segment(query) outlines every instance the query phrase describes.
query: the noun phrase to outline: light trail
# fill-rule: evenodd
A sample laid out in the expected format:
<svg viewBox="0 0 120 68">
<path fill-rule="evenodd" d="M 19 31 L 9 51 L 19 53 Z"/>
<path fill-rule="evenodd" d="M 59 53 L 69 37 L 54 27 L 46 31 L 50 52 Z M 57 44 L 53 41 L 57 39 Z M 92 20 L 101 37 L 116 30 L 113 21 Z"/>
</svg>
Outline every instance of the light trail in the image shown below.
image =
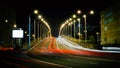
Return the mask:
<svg viewBox="0 0 120 68">
<path fill-rule="evenodd" d="M 85 48 L 79 45 L 74 43 L 73 45 L 73 42 L 71 42 L 68 40 L 64 38 L 60 37 L 57 38 L 58 42 L 59 42 L 69 47 L 71 47 L 76 49 L 85 50 L 89 51 L 100 52 L 113 53 L 120 53 L 120 51 L 109 51 L 101 50 L 97 50 L 93 49 Z M 69 42 L 68 43 L 68 41 L 69 41 Z"/>
</svg>

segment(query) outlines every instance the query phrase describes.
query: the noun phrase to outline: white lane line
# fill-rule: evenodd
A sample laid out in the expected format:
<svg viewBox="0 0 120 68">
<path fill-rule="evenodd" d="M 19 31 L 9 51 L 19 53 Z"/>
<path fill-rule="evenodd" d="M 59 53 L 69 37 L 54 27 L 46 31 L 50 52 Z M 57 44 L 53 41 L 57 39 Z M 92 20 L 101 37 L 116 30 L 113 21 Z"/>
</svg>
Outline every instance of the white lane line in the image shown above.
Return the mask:
<svg viewBox="0 0 120 68">
<path fill-rule="evenodd" d="M 33 59 L 32 57 L 32 60 L 42 63 L 53 65 L 63 67 L 68 68 L 72 68 L 67 66 L 66 66 L 54 63 L 43 61 L 37 59 Z"/>
</svg>

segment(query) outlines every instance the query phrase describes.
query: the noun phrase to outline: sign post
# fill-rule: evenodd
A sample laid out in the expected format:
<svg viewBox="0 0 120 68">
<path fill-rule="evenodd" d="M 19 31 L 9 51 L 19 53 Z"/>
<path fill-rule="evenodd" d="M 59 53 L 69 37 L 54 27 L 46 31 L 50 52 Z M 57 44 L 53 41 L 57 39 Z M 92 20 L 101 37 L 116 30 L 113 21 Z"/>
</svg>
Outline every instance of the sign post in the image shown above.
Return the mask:
<svg viewBox="0 0 120 68">
<path fill-rule="evenodd" d="M 20 28 L 16 28 L 12 30 L 12 37 L 14 40 L 14 48 L 17 48 L 21 46 L 21 39 L 24 38 L 24 31 Z"/>
</svg>

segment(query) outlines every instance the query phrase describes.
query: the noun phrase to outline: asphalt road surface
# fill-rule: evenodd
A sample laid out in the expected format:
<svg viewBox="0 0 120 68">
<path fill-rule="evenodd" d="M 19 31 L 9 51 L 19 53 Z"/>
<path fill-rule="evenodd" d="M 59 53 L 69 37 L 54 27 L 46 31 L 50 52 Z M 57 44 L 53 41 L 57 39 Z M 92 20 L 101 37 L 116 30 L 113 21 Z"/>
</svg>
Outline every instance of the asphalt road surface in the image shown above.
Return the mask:
<svg viewBox="0 0 120 68">
<path fill-rule="evenodd" d="M 61 37 L 57 38 L 53 37 L 49 37 L 43 40 L 38 42 L 38 43 L 28 50 L 20 51 L 22 50 L 0 50 L 0 68 L 6 68 L 4 67 L 15 68 L 105 68 L 109 67 L 112 68 L 119 67 L 120 61 L 120 53 L 111 52 L 109 51 L 105 51 L 93 50 L 81 47 L 81 46 L 74 43 L 66 39 Z"/>
</svg>

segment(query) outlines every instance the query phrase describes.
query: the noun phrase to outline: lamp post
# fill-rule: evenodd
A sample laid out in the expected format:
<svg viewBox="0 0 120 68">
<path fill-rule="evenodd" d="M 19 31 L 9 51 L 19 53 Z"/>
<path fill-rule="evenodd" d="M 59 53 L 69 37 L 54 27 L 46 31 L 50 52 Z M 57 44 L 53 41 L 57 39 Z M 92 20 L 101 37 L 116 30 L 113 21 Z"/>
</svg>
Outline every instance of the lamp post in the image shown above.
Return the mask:
<svg viewBox="0 0 120 68">
<path fill-rule="evenodd" d="M 85 31 L 84 29 L 85 35 L 85 43 L 87 43 L 87 31 L 86 20 L 86 15 L 84 14 L 83 16 L 85 24 Z"/>
<path fill-rule="evenodd" d="M 97 38 L 97 43 L 99 46 L 99 40 L 100 42 L 99 37 L 99 32 L 96 32 Z"/>
<path fill-rule="evenodd" d="M 15 28 L 18 26 L 15 24 L 12 26 Z"/>
<path fill-rule="evenodd" d="M 73 21 L 74 25 L 74 41 L 75 39 L 75 31 L 76 33 L 75 28 L 75 23 L 76 21 L 75 20 Z"/>
<path fill-rule="evenodd" d="M 39 41 L 39 23 L 37 24 L 38 26 L 37 25 L 38 29 L 37 32 L 38 30 L 38 37 L 37 35 Z"/>
<path fill-rule="evenodd" d="M 72 26 L 73 22 L 71 22 L 71 39 L 72 37 Z"/>
<path fill-rule="evenodd" d="M 8 20 L 6 18 L 5 22 L 8 23 Z"/>
<path fill-rule="evenodd" d="M 36 39 L 36 23 L 34 19 L 34 43 Z"/>
<path fill-rule="evenodd" d="M 31 18 L 29 14 L 29 35 L 28 44 L 28 48 L 30 48 L 31 40 Z"/>
<path fill-rule="evenodd" d="M 31 13 L 29 16 L 29 35 L 28 44 L 28 48 L 32 47 L 31 46 Z M 34 14 L 38 14 L 38 10 L 34 10 Z"/>
<path fill-rule="evenodd" d="M 87 27 L 86 18 L 86 14 L 83 15 L 83 16 L 85 24 L 85 31 L 84 29 L 85 35 L 85 45 L 87 42 Z M 93 15 L 94 13 L 93 9 L 92 11 L 91 9 L 89 14 Z"/>
<path fill-rule="evenodd" d="M 79 27 L 79 35 L 78 33 L 79 37 L 79 44 L 80 42 L 80 33 L 81 35 L 80 30 L 80 18 L 77 19 L 79 23 L 78 29 Z"/>
<path fill-rule="evenodd" d="M 75 29 L 75 23 L 76 21 L 75 20 L 73 21 L 74 25 L 74 41 L 75 39 L 75 34 L 76 30 L 75 32 L 76 27 Z M 73 15 L 74 20 L 76 17 L 76 15 Z"/>
</svg>

